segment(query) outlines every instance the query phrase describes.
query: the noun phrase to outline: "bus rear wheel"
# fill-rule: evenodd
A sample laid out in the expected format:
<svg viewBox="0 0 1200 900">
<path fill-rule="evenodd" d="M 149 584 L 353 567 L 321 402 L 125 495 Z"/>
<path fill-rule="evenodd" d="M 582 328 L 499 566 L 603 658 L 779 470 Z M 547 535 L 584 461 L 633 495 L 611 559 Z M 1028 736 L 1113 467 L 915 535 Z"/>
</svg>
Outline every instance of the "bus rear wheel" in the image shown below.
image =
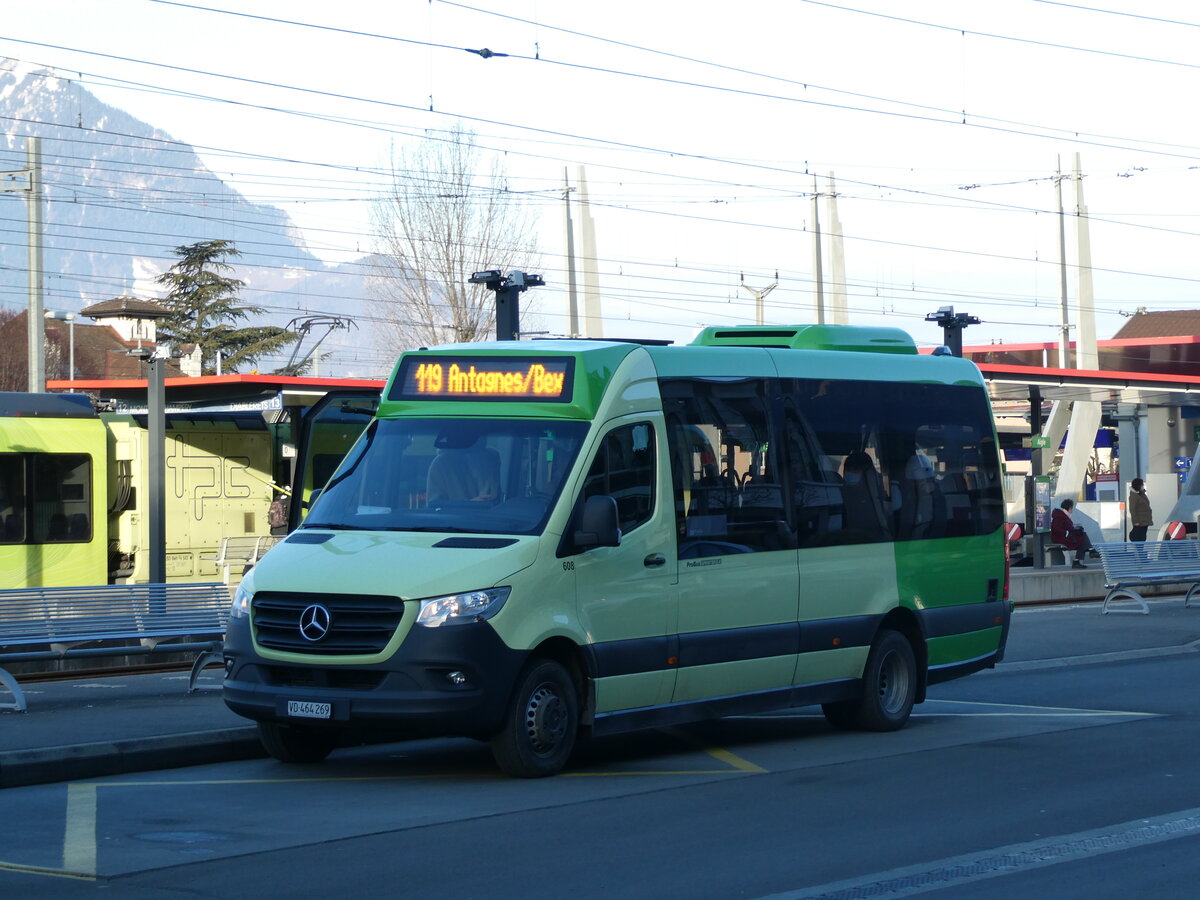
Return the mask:
<svg viewBox="0 0 1200 900">
<path fill-rule="evenodd" d="M 564 767 L 574 746 L 579 724 L 579 700 L 573 681 L 564 667 L 556 661 L 534 660 L 523 673 L 501 729 L 491 740 L 492 753 L 501 770 L 512 777 L 534 778 L 554 775 Z"/>
<path fill-rule="evenodd" d="M 339 735 L 337 730 L 266 722 L 258 722 L 258 729 L 260 740 L 268 754 L 275 759 L 285 763 L 315 763 L 324 760 L 337 745 Z"/>
<path fill-rule="evenodd" d="M 877 635 L 869 654 L 863 680 L 863 694 L 860 700 L 829 703 L 822 706 L 825 717 L 835 728 L 845 729 L 855 728 L 881 732 L 898 730 L 906 724 L 915 700 L 918 683 L 915 656 L 911 645 L 905 636 L 896 631 L 884 630 Z"/>
</svg>

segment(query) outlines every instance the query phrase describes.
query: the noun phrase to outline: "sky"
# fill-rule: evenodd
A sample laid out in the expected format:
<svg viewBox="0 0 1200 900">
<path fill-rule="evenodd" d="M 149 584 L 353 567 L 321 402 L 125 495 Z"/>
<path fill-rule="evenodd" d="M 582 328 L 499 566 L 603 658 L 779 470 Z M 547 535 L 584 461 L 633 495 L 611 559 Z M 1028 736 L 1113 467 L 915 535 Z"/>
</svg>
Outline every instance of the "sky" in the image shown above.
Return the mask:
<svg viewBox="0 0 1200 900">
<path fill-rule="evenodd" d="M 924 346 L 941 343 L 941 331 L 924 317 L 945 305 L 979 317 L 964 343 L 1058 342 L 1062 318 L 1060 226 L 1065 226 L 1068 318 L 1077 322 L 1077 190 L 1086 202 L 1098 338 L 1110 338 L 1135 310 L 1194 309 L 1200 280 L 1200 126 L 1192 98 L 1200 95 L 1200 7 L 1183 0 L 1056 2 L 1048 0 L 907 0 L 660 2 L 556 0 L 343 0 L 335 4 L 305 0 L 43 0 L 6 7 L 0 55 L 57 69 L 111 104 L 197 148 L 208 166 L 254 202 L 276 205 L 293 217 L 315 255 L 332 264 L 371 250 L 370 199 L 383 189 L 392 153 L 462 123 L 504 164 L 510 189 L 538 210 L 540 254 L 530 265 L 547 283 L 526 293 L 525 332 L 567 333 L 563 170 L 575 186 L 583 166 L 596 233 L 605 336 L 688 340 L 704 325 L 754 324 L 754 289 L 779 284 L 763 301 L 768 325 L 816 322 L 813 239 L 821 229 L 824 277 L 831 278 L 830 193 L 842 226 L 850 321 L 905 328 Z"/>
</svg>

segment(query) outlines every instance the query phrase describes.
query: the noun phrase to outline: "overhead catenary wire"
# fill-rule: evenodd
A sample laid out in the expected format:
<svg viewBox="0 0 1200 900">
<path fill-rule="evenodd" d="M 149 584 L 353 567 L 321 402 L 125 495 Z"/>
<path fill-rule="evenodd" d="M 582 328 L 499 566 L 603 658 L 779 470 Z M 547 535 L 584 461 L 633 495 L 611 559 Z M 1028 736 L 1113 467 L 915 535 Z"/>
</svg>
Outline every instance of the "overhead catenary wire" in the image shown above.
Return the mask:
<svg viewBox="0 0 1200 900">
<path fill-rule="evenodd" d="M 712 217 L 709 221 L 727 223 L 727 220 L 720 220 Z M 735 227 L 743 227 L 742 224 L 735 223 Z M 1131 272 L 1127 274 L 1135 275 L 1140 274 L 1135 272 Z M 661 215 L 661 212 L 656 211 L 654 214 L 657 215 Z M 950 252 L 953 252 L 953 248 L 942 248 L 945 249 L 949 249 Z M 236 202 L 235 200 L 230 202 Z"/>
</svg>

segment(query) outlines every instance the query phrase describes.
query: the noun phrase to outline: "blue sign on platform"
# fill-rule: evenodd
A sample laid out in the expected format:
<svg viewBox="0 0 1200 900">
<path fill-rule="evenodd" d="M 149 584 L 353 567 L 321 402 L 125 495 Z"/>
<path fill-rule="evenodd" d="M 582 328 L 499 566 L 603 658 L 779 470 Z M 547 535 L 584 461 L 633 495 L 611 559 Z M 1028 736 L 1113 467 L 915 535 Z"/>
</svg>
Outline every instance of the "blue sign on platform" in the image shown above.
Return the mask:
<svg viewBox="0 0 1200 900">
<path fill-rule="evenodd" d="M 1192 462 L 1191 457 L 1176 457 L 1174 460 L 1174 467 L 1177 469 L 1184 469 L 1182 470 L 1190 469 Z"/>
</svg>

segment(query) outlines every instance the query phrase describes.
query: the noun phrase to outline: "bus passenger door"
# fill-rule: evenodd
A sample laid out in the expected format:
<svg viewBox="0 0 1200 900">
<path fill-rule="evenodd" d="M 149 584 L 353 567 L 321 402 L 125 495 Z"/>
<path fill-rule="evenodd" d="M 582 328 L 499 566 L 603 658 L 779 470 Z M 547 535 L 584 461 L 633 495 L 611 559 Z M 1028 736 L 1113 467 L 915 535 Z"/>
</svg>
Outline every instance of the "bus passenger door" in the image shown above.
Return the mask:
<svg viewBox="0 0 1200 900">
<path fill-rule="evenodd" d="M 616 501 L 622 541 L 617 547 L 598 547 L 564 557 L 564 565 L 575 567 L 578 613 L 596 661 L 596 714 L 658 705 L 670 701 L 675 676 L 670 639 L 673 627 L 676 577 L 669 484 L 662 461 L 661 429 L 645 417 L 628 417 L 615 423 L 602 439 L 589 466 L 577 508 L 591 495 L 608 495 Z"/>
<path fill-rule="evenodd" d="M 303 413 L 296 441 L 297 451 L 291 483 L 293 501 L 288 504 L 288 533 L 296 528 L 307 514 L 313 492 L 322 489 L 350 448 L 370 422 L 378 406 L 380 394 L 378 390 L 331 391 Z"/>
<path fill-rule="evenodd" d="M 798 572 L 794 537 L 787 520 L 777 452 L 771 453 L 765 386 L 763 379 L 717 380 L 681 379 L 663 383 L 664 408 L 668 418 L 678 549 L 679 591 L 678 631 L 679 667 L 673 701 L 684 702 L 787 688 L 791 685 L 798 649 Z"/>
</svg>

